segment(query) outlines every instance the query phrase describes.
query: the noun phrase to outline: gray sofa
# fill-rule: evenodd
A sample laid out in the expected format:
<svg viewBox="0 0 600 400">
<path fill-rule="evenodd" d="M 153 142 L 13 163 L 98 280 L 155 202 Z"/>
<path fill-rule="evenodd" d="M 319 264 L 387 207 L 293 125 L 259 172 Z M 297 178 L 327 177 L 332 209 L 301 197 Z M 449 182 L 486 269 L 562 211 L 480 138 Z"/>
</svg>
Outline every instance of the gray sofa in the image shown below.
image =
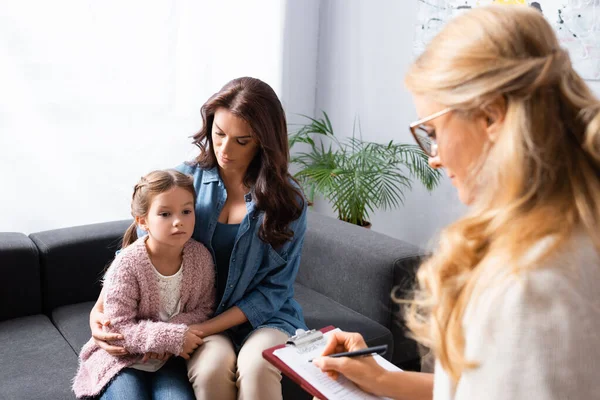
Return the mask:
<svg viewBox="0 0 600 400">
<path fill-rule="evenodd" d="M 0 399 L 74 399 L 70 386 L 77 367 L 77 353 L 90 336 L 88 324 L 89 312 L 100 291 L 100 273 L 112 259 L 129 221 L 118 221 L 35 233 L 28 236 L 20 233 L 0 233 L 0 381 Z M 303 307 L 308 327 L 317 328 L 332 324 L 342 329 L 361 332 L 370 345 L 387 343 L 392 350 L 386 356 L 399 366 L 410 369 L 418 368 L 418 351 L 414 342 L 406 338 L 390 295 L 395 285 L 401 293 L 412 285 L 415 268 L 423 254 L 414 246 L 368 230 L 309 212 L 308 227 L 299 274 L 295 286 L 295 297 Z M 284 377 L 283 388 L 285 399 L 310 398 L 298 387 Z"/>
</svg>

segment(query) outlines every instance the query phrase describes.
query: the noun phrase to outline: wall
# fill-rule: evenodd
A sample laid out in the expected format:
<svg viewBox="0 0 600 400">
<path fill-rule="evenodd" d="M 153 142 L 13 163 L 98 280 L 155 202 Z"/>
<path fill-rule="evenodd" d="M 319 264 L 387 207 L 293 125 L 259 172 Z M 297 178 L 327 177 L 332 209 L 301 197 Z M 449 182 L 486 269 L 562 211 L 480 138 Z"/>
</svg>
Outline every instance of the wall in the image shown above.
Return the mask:
<svg viewBox="0 0 600 400">
<path fill-rule="evenodd" d="M 417 10 L 417 1 L 403 1 L 383 0 L 365 1 L 323 0 L 320 15 L 320 34 L 317 84 L 316 113 L 324 110 L 330 115 L 335 133 L 351 136 L 354 117 L 359 116 L 364 139 L 382 143 L 392 140 L 408 143 L 414 142 L 407 126 L 417 117 L 409 94 L 403 86 L 403 76 L 413 58 L 413 40 Z M 440 229 L 465 213 L 466 207 L 461 204 L 450 181 L 445 176 L 440 186 L 430 194 L 420 184 L 415 183 L 413 190 L 407 194 L 404 206 L 394 211 L 377 211 L 371 218 L 375 230 L 420 246 L 429 246 Z M 323 213 L 334 215 L 328 205 L 321 201 L 316 204 L 316 210 Z M 600 93 L 600 82 L 589 82 L 596 93 Z"/>
<path fill-rule="evenodd" d="M 209 96 L 234 77 L 249 75 L 264 79 L 280 94 L 283 89 L 283 49 L 286 2 L 275 0 L 217 2 L 185 0 L 171 2 L 66 0 L 61 2 L 5 2 L 0 10 L 0 173 L 2 180 L 0 231 L 31 232 L 75 225 L 127 218 L 132 187 L 141 176 L 153 169 L 171 167 L 193 157 L 196 153 L 188 138 L 200 128 L 199 108 Z M 307 113 L 314 108 L 314 93 L 307 107 L 298 99 L 293 107 Z M 305 68 L 316 71 L 314 64 Z"/>
<path fill-rule="evenodd" d="M 410 96 L 403 86 L 403 76 L 412 58 L 412 40 L 416 15 L 416 1 L 396 1 L 349 2 L 334 0 L 324 0 L 321 11 L 316 110 L 324 110 L 330 115 L 335 132 L 341 135 L 351 135 L 354 118 L 359 117 L 364 139 L 383 143 L 392 140 L 408 143 L 414 142 L 407 126 L 417 117 Z M 379 211 L 370 216 L 375 230 L 417 245 L 426 246 L 438 230 L 461 215 L 465 211 L 448 179 L 444 178 L 440 186 L 432 193 L 428 192 L 416 181 L 413 190 L 407 193 L 404 206 L 394 211 Z M 318 211 L 333 215 L 326 204 L 319 202 L 316 207 Z"/>
<path fill-rule="evenodd" d="M 321 0 L 288 0 L 286 3 L 284 29 L 281 93 L 280 97 L 285 110 L 290 130 L 295 129 L 295 124 L 299 123 L 304 119 L 299 115 L 313 115 L 316 103 L 317 73 L 317 61 L 319 41 L 319 13 L 321 4 Z"/>
<path fill-rule="evenodd" d="M 291 125 L 302 121 L 298 114 L 316 115 L 321 110 L 328 111 L 337 134 L 350 135 L 355 116 L 360 117 L 363 135 L 367 140 L 413 142 L 406 126 L 416 117 L 409 94 L 403 89 L 402 78 L 412 58 L 412 43 L 417 6 L 417 1 L 272 0 L 213 2 L 179 1 L 175 2 L 64 1 L 59 4 L 6 2 L 0 10 L 0 172 L 5 190 L 0 198 L 0 231 L 34 231 L 125 218 L 132 187 L 140 176 L 152 169 L 174 166 L 196 154 L 188 139 L 200 126 L 199 108 L 207 98 L 234 76 L 253 75 L 270 83 L 281 98 Z M 403 207 L 394 211 L 379 211 L 372 215 L 373 229 L 424 247 L 440 229 L 466 211 L 447 179 L 431 194 L 418 184 L 408 193 Z M 329 206 L 320 200 L 314 210 L 333 215 Z M 596 93 L 600 93 L 600 82 L 590 82 Z"/>
</svg>

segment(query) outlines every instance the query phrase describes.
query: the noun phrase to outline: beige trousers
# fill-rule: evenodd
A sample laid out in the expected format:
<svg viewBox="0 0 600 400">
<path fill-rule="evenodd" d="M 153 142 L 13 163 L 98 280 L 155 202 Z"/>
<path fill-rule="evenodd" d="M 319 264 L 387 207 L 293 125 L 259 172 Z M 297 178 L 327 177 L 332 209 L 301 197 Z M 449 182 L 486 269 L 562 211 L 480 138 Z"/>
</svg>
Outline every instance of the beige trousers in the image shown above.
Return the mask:
<svg viewBox="0 0 600 400">
<path fill-rule="evenodd" d="M 229 400 L 282 399 L 281 382 L 281 372 L 262 357 L 262 350 L 285 343 L 288 338 L 287 334 L 276 329 L 268 328 L 261 328 L 252 333 L 241 348 L 237 357 L 231 340 L 225 335 L 221 334 L 209 336 L 204 339 L 204 344 L 198 348 L 188 363 L 188 376 L 192 384 L 197 400 Z"/>
</svg>

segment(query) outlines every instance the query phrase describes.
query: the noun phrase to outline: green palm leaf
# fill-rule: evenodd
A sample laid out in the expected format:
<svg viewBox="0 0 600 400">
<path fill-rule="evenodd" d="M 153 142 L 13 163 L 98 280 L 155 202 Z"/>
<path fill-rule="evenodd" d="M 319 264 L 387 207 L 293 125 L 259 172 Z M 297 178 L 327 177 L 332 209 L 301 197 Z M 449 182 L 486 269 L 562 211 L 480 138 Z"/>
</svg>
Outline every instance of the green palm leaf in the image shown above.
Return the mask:
<svg viewBox="0 0 600 400">
<path fill-rule="evenodd" d="M 439 183 L 442 173 L 429 167 L 427 155 L 416 145 L 393 143 L 381 144 L 362 140 L 360 132 L 360 121 L 355 121 L 352 137 L 340 142 L 335 136 L 329 116 L 323 111 L 323 117 L 315 119 L 305 115 L 309 122 L 290 135 L 290 148 L 297 143 L 309 143 L 311 151 L 294 154 L 291 159 L 292 163 L 300 167 L 295 176 L 309 195 L 309 200 L 314 201 L 314 195 L 318 193 L 331 203 L 339 218 L 362 226 L 377 209 L 393 209 L 401 206 L 405 199 L 405 193 L 412 188 L 413 180 L 418 180 L 431 192 Z M 357 138 L 356 127 L 359 133 Z"/>
</svg>

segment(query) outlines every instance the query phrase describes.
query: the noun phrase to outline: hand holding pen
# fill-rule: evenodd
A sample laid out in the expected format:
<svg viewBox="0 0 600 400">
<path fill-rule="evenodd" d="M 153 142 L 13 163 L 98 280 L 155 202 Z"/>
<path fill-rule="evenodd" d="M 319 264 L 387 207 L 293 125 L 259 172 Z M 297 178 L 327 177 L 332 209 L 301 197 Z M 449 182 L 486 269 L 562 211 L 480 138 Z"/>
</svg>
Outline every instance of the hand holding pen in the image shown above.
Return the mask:
<svg viewBox="0 0 600 400">
<path fill-rule="evenodd" d="M 382 345 L 371 347 L 369 347 L 353 351 L 343 352 L 330 354 L 325 357 L 336 358 L 347 357 L 351 358 L 356 357 L 376 355 L 375 354 L 383 355 L 387 352 L 388 346 L 386 343 L 386 345 Z M 314 359 L 311 359 L 308 361 L 312 363 Z"/>
<path fill-rule="evenodd" d="M 373 354 L 373 348 L 368 348 L 362 336 L 358 333 L 342 332 L 337 331 L 331 334 L 321 357 L 316 358 L 311 362 L 334 379 L 338 378 L 339 374 L 343 374 L 348 379 L 355 383 L 358 387 L 367 392 L 378 395 L 379 389 L 377 385 L 380 377 L 387 372 L 383 367 L 379 365 L 375 359 L 368 355 Z M 351 357 L 344 356 L 343 353 L 353 353 Z M 383 351 L 383 347 L 378 347 L 379 351 Z"/>
</svg>

